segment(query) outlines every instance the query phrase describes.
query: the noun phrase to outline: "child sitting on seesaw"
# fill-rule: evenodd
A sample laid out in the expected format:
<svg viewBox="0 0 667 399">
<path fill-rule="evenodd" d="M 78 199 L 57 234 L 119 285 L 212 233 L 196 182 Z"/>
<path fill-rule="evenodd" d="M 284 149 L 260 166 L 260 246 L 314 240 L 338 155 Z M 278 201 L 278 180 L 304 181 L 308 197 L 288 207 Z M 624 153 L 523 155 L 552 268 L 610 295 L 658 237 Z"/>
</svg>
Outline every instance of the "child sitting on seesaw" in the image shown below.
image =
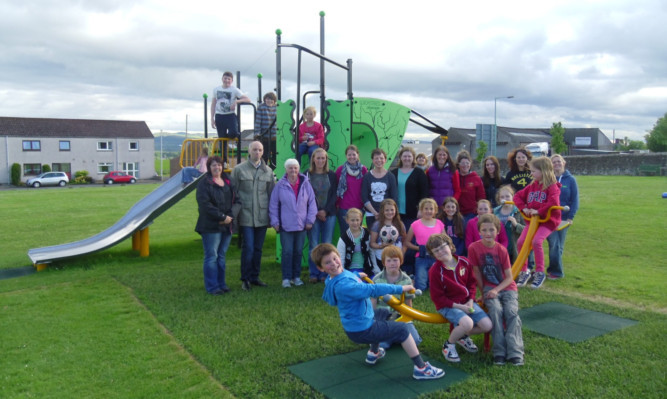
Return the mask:
<svg viewBox="0 0 667 399">
<path fill-rule="evenodd" d="M 475 301 L 477 282 L 468 259 L 462 256 L 457 257 L 453 255 L 455 248 L 450 237 L 445 233 L 432 235 L 428 240 L 426 246 L 429 253 L 437 260 L 429 270 L 430 292 L 431 298 L 438 312 L 454 326 L 447 341 L 443 345 L 442 351 L 445 359 L 451 362 L 461 362 L 454 343 L 459 343 L 467 352 L 476 353 L 478 349 L 469 335 L 485 333 L 491 330 L 492 324 L 488 316 Z"/>
<path fill-rule="evenodd" d="M 478 283 L 478 288 L 483 294 L 483 298 L 493 325 L 492 335 L 493 341 L 493 359 L 495 365 L 504 365 L 506 361 L 516 366 L 522 366 L 524 362 L 523 358 L 524 352 L 520 318 L 518 314 L 518 289 L 513 279 L 509 257 L 508 253 L 504 246 L 495 241 L 500 229 L 500 221 L 495 215 L 486 214 L 479 217 L 478 229 L 482 239 L 471 244 L 468 250 L 468 258 L 473 266 L 473 270 Z"/>
<path fill-rule="evenodd" d="M 401 249 L 393 245 L 389 245 L 382 250 L 381 259 L 385 269 L 375 276 L 372 280 L 377 284 L 412 285 L 412 279 L 400 269 L 403 262 L 403 253 Z M 375 318 L 378 320 L 394 320 L 400 316 L 398 312 L 385 303 L 381 298 L 371 298 L 371 302 L 375 310 Z M 405 323 L 416 344 L 419 345 L 422 340 L 412 321 Z M 404 303 L 408 306 L 412 307 L 412 301 L 415 296 L 415 293 L 406 293 Z M 380 347 L 386 350 L 397 342 L 386 341 L 380 342 Z"/>
<path fill-rule="evenodd" d="M 311 254 L 312 260 L 320 271 L 326 272 L 329 276 L 325 281 L 323 299 L 332 306 L 337 306 L 343 327 L 348 337 L 354 342 L 362 344 L 371 344 L 366 357 L 366 362 L 372 365 L 385 356 L 385 351 L 378 346 L 381 341 L 401 342 L 402 347 L 414 363 L 413 372 L 413 379 L 436 379 L 444 376 L 446 372 L 423 361 L 415 342 L 406 325 L 400 322 L 375 320 L 373 308 L 369 298 L 382 296 L 386 294 L 398 294 L 414 290 L 413 285 L 369 284 L 363 283 L 360 278 L 367 276 L 363 273 L 356 274 L 344 269 L 338 252 L 332 244 L 323 243 L 315 247 Z"/>
</svg>

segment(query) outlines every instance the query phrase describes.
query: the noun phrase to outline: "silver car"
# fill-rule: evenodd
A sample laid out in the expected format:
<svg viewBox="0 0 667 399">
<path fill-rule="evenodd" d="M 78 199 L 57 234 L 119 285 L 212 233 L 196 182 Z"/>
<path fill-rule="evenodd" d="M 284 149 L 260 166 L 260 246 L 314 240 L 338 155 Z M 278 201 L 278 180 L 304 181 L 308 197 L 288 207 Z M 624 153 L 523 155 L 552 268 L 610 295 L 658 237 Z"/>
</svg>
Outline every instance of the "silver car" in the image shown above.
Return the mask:
<svg viewBox="0 0 667 399">
<path fill-rule="evenodd" d="M 65 186 L 69 182 L 69 178 L 65 172 L 45 172 L 33 178 L 28 179 L 26 182 L 26 186 L 31 186 L 36 188 L 45 185 L 50 185 Z"/>
</svg>

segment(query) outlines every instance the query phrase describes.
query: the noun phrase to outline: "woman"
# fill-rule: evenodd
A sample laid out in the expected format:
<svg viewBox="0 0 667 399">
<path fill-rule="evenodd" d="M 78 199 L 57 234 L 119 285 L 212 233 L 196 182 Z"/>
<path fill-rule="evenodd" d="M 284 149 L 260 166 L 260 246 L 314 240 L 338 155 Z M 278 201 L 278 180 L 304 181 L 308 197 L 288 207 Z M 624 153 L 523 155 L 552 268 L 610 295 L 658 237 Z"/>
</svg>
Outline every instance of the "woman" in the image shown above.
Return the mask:
<svg viewBox="0 0 667 399">
<path fill-rule="evenodd" d="M 459 181 L 460 191 L 459 196 L 455 196 L 459 203 L 461 212 L 466 223 L 476 215 L 477 203 L 480 199 L 486 198 L 482 181 L 476 172 L 470 170 L 472 165 L 470 154 L 465 150 L 461 150 L 457 155 L 457 170 L 454 177 Z"/>
<path fill-rule="evenodd" d="M 338 179 L 337 195 L 337 213 L 339 225 L 339 231 L 344 232 L 349 228 L 345 220 L 345 216 L 348 210 L 352 208 L 362 209 L 363 205 L 361 197 L 361 186 L 363 177 L 367 172 L 367 168 L 359 162 L 359 149 L 354 145 L 350 145 L 345 149 L 346 162 L 336 170 L 336 175 Z"/>
<path fill-rule="evenodd" d="M 502 184 L 510 184 L 516 193 L 530 184 L 533 180 L 528 164 L 532 159 L 532 153 L 523 147 L 517 147 L 508 153 L 508 165 L 510 170 L 505 177 Z"/>
<path fill-rule="evenodd" d="M 428 168 L 426 173 L 429 183 L 429 196 L 435 200 L 439 207 L 441 207 L 445 198 L 450 196 L 454 196 L 461 191 L 458 185 L 458 180 L 454 179 L 454 175 L 456 170 L 447 147 L 442 145 L 437 147 L 433 156 L 432 166 Z"/>
<path fill-rule="evenodd" d="M 569 206 L 569 211 L 562 210 L 561 218 L 564 222 L 571 224 L 578 210 L 579 203 L 578 188 L 576 180 L 566 168 L 565 170 L 566 162 L 560 154 L 556 154 L 551 157 L 555 176 L 557 180 L 561 185 L 559 198 L 561 206 Z M 562 255 L 566 236 L 569 226 L 559 231 L 557 229 L 547 237 L 549 248 L 549 265 L 547 269 L 547 278 L 554 280 L 564 277 L 562 261 Z"/>
<path fill-rule="evenodd" d="M 329 169 L 329 164 L 327 152 L 321 148 L 317 148 L 312 155 L 310 165 L 310 169 L 306 174 L 313 189 L 317 205 L 317 211 L 316 218 L 311 230 L 308 232 L 309 250 L 309 254 L 320 243 L 331 243 L 333 239 L 333 235 L 336 221 L 336 193 L 338 181 L 334 172 Z M 319 271 L 309 255 L 309 270 L 310 274 L 309 281 L 315 283 L 326 280 L 327 273 Z"/>
<path fill-rule="evenodd" d="M 371 155 L 373 168 L 362 178 L 361 195 L 364 206 L 366 221 L 366 225 L 370 228 L 373 224 L 378 216 L 379 209 L 380 205 L 384 199 L 390 198 L 397 201 L 397 186 L 396 177 L 385 169 L 385 165 L 387 158 L 385 151 L 378 148 L 372 151 Z"/>
<path fill-rule="evenodd" d="M 225 278 L 226 268 L 226 253 L 230 243 L 232 235 L 231 227 L 232 223 L 232 206 L 235 201 L 234 191 L 229 178 L 223 171 L 223 163 L 221 157 L 215 156 L 208 159 L 207 164 L 207 173 L 198 183 L 196 196 L 199 214 L 195 229 L 195 231 L 201 235 L 204 252 L 203 274 L 206 291 L 213 295 L 221 295 L 229 291 Z"/>
<path fill-rule="evenodd" d="M 492 205 L 492 209 L 498 205 L 496 199 L 496 193 L 501 184 L 503 179 L 501 178 L 499 160 L 494 156 L 489 156 L 484 159 L 483 163 L 484 167 L 482 180 L 484 186 L 486 199 L 490 201 Z"/>
<path fill-rule="evenodd" d="M 279 233 L 281 246 L 282 286 L 287 289 L 292 285 L 299 286 L 303 285 L 300 275 L 303 249 L 307 230 L 311 230 L 317 214 L 317 205 L 314 192 L 308 178 L 299 172 L 300 166 L 296 159 L 291 158 L 286 160 L 284 166 L 287 173 L 277 182 L 271 195 L 269 207 L 269 216 L 272 227 Z"/>
</svg>

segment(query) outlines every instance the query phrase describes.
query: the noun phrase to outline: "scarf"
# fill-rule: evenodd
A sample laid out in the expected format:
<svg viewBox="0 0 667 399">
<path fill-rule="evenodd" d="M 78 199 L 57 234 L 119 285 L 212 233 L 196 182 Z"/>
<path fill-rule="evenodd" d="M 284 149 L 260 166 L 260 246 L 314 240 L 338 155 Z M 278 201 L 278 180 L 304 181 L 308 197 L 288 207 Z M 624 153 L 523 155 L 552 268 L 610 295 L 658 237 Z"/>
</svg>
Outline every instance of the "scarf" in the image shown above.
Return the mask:
<svg viewBox="0 0 667 399">
<path fill-rule="evenodd" d="M 342 199 L 344 195 L 347 190 L 347 175 L 353 176 L 357 179 L 362 178 L 361 172 L 362 166 L 359 161 L 355 166 L 346 161 L 343 165 L 341 170 L 341 174 L 337 190 L 337 196 Z"/>
</svg>

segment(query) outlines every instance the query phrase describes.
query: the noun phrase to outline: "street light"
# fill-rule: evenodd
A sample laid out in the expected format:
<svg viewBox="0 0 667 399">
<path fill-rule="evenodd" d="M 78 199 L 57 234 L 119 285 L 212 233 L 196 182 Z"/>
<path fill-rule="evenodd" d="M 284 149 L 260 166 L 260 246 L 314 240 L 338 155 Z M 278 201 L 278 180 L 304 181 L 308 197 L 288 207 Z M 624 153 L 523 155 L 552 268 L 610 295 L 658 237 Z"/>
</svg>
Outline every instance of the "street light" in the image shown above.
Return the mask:
<svg viewBox="0 0 667 399">
<path fill-rule="evenodd" d="M 500 99 L 510 99 L 514 98 L 513 94 L 512 96 L 508 96 L 494 97 L 494 122 L 492 135 L 491 142 L 491 146 L 490 150 L 491 154 L 496 155 L 497 130 L 497 125 L 496 121 L 497 113 L 497 100 Z"/>
</svg>

